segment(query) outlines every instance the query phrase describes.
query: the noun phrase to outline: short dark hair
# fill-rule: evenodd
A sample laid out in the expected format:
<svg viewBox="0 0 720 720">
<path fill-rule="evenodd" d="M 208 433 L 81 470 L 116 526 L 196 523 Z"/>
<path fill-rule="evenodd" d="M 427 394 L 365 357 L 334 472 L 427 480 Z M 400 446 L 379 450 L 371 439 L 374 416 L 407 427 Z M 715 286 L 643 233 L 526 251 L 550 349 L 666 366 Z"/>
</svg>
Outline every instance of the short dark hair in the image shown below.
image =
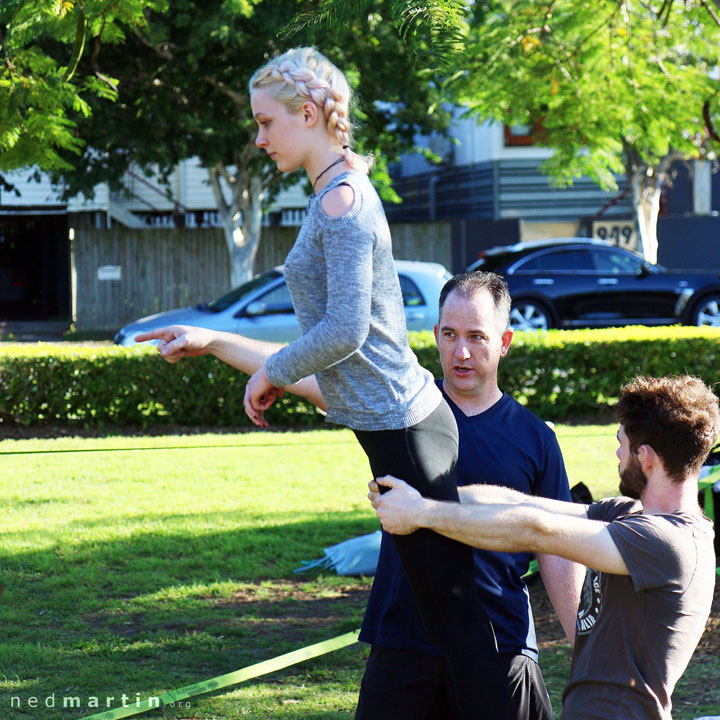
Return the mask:
<svg viewBox="0 0 720 720">
<path fill-rule="evenodd" d="M 446 282 L 440 293 L 439 302 L 439 317 L 441 317 L 444 304 L 450 293 L 456 292 L 467 298 L 471 298 L 474 293 L 484 290 L 488 291 L 492 297 L 500 331 L 504 332 L 508 327 L 511 307 L 511 299 L 506 281 L 499 275 L 492 272 L 474 271 L 457 274 Z"/>
<path fill-rule="evenodd" d="M 646 444 L 653 448 L 661 460 L 668 475 L 676 481 L 683 480 L 687 475 L 698 472 L 716 441 L 720 430 L 720 414 L 717 397 L 699 378 L 687 375 L 656 378 L 648 377 L 637 377 L 622 387 L 616 408 L 617 416 L 628 438 L 631 451 L 636 452 L 641 445 Z"/>
</svg>

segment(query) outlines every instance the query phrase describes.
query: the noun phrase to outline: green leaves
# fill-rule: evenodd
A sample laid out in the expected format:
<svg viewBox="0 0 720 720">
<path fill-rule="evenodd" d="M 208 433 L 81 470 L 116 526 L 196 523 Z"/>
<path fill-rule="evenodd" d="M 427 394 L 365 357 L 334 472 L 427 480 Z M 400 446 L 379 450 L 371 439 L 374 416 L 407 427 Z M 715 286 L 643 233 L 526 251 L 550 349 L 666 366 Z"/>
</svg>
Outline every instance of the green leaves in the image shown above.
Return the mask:
<svg viewBox="0 0 720 720">
<path fill-rule="evenodd" d="M 464 75 L 457 82 L 465 104 L 480 117 L 508 123 L 542 121 L 542 144 L 554 148 L 556 156 L 544 166 L 558 183 L 566 184 L 583 172 L 608 189 L 615 184 L 613 174 L 622 171 L 626 148 L 631 148 L 640 162 L 653 168 L 673 153 L 690 158 L 706 153 L 713 144 L 702 117 L 703 103 L 720 90 L 714 69 L 720 62 L 720 28 L 700 2 L 664 3 L 662 19 L 655 6 L 634 0 L 621 3 L 608 0 L 560 0 L 539 3 L 535 0 L 502 0 L 473 8 L 476 20 L 471 29 Z"/>
<path fill-rule="evenodd" d="M 145 25 L 144 11 L 151 8 L 159 10 L 167 6 L 166 0 L 87 0 L 81 4 L 75 0 L 6 0 L 0 9 L 0 171 L 35 165 L 45 169 L 68 169 L 72 166 L 62 152 L 79 153 L 83 144 L 76 134 L 75 123 L 68 118 L 73 113 L 86 118 L 92 109 L 84 93 L 94 93 L 106 100 L 115 100 L 116 93 L 98 70 L 96 57 L 102 42 L 119 42 L 125 38 L 125 28 Z M 93 68 L 85 68 L 82 78 L 77 75 L 88 40 L 94 43 Z"/>
<path fill-rule="evenodd" d="M 443 72 L 451 72 L 454 68 L 455 57 L 464 50 L 468 27 L 466 3 L 461 0 L 435 0 L 431 2 L 421 2 L 417 0 L 391 0 L 386 3 L 390 21 L 398 34 L 407 44 L 413 64 L 418 67 L 426 67 Z M 280 37 L 291 40 L 301 32 L 306 32 L 311 43 L 322 45 L 322 38 L 328 34 L 341 32 L 346 26 L 365 17 L 371 24 L 380 17 L 377 13 L 377 3 L 372 0 L 320 0 L 298 14 L 281 30 Z"/>
</svg>

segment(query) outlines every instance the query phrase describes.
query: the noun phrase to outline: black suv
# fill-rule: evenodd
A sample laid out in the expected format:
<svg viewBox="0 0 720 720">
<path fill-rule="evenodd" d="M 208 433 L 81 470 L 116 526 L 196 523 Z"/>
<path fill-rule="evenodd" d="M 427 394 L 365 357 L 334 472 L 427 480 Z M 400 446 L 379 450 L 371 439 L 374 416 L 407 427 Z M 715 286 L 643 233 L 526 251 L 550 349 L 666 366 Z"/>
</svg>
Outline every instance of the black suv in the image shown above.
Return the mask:
<svg viewBox="0 0 720 720">
<path fill-rule="evenodd" d="M 511 328 L 518 330 L 537 330 L 555 327 L 568 328 L 635 324 L 658 325 L 679 323 L 720 327 L 720 275 L 691 271 L 672 271 L 645 261 L 640 255 L 599 240 L 570 238 L 526 242 L 484 251 L 468 270 L 493 271 L 505 277 L 512 297 Z"/>
</svg>

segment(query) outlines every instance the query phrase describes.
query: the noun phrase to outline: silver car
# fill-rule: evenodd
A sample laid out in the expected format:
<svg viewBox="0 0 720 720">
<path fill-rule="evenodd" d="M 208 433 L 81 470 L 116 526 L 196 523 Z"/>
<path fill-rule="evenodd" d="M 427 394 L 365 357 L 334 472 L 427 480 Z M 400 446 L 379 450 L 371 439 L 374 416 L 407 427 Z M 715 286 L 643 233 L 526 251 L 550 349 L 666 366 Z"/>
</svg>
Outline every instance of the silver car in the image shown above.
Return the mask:
<svg viewBox="0 0 720 720">
<path fill-rule="evenodd" d="M 257 276 L 213 301 L 145 317 L 133 322 L 119 330 L 115 337 L 115 343 L 124 346 L 134 346 L 138 334 L 170 325 L 187 325 L 237 333 L 252 338 L 277 342 L 290 342 L 299 337 L 300 333 L 281 265 Z M 445 267 L 436 263 L 408 261 L 395 261 L 401 287 L 408 330 L 432 330 L 438 318 L 438 300 L 441 289 L 451 275 Z"/>
</svg>

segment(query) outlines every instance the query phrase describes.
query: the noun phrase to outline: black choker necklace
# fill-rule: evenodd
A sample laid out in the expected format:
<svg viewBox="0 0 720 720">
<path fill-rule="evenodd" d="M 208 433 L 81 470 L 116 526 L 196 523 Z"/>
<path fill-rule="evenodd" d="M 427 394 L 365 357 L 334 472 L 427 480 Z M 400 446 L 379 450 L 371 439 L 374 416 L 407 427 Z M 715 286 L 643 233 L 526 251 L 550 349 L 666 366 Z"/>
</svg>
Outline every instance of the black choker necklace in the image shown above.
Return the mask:
<svg viewBox="0 0 720 720">
<path fill-rule="evenodd" d="M 315 187 L 319 179 L 327 172 L 332 168 L 345 160 L 345 156 L 343 155 L 334 161 L 327 167 L 318 175 L 313 183 L 313 188 Z"/>
</svg>

